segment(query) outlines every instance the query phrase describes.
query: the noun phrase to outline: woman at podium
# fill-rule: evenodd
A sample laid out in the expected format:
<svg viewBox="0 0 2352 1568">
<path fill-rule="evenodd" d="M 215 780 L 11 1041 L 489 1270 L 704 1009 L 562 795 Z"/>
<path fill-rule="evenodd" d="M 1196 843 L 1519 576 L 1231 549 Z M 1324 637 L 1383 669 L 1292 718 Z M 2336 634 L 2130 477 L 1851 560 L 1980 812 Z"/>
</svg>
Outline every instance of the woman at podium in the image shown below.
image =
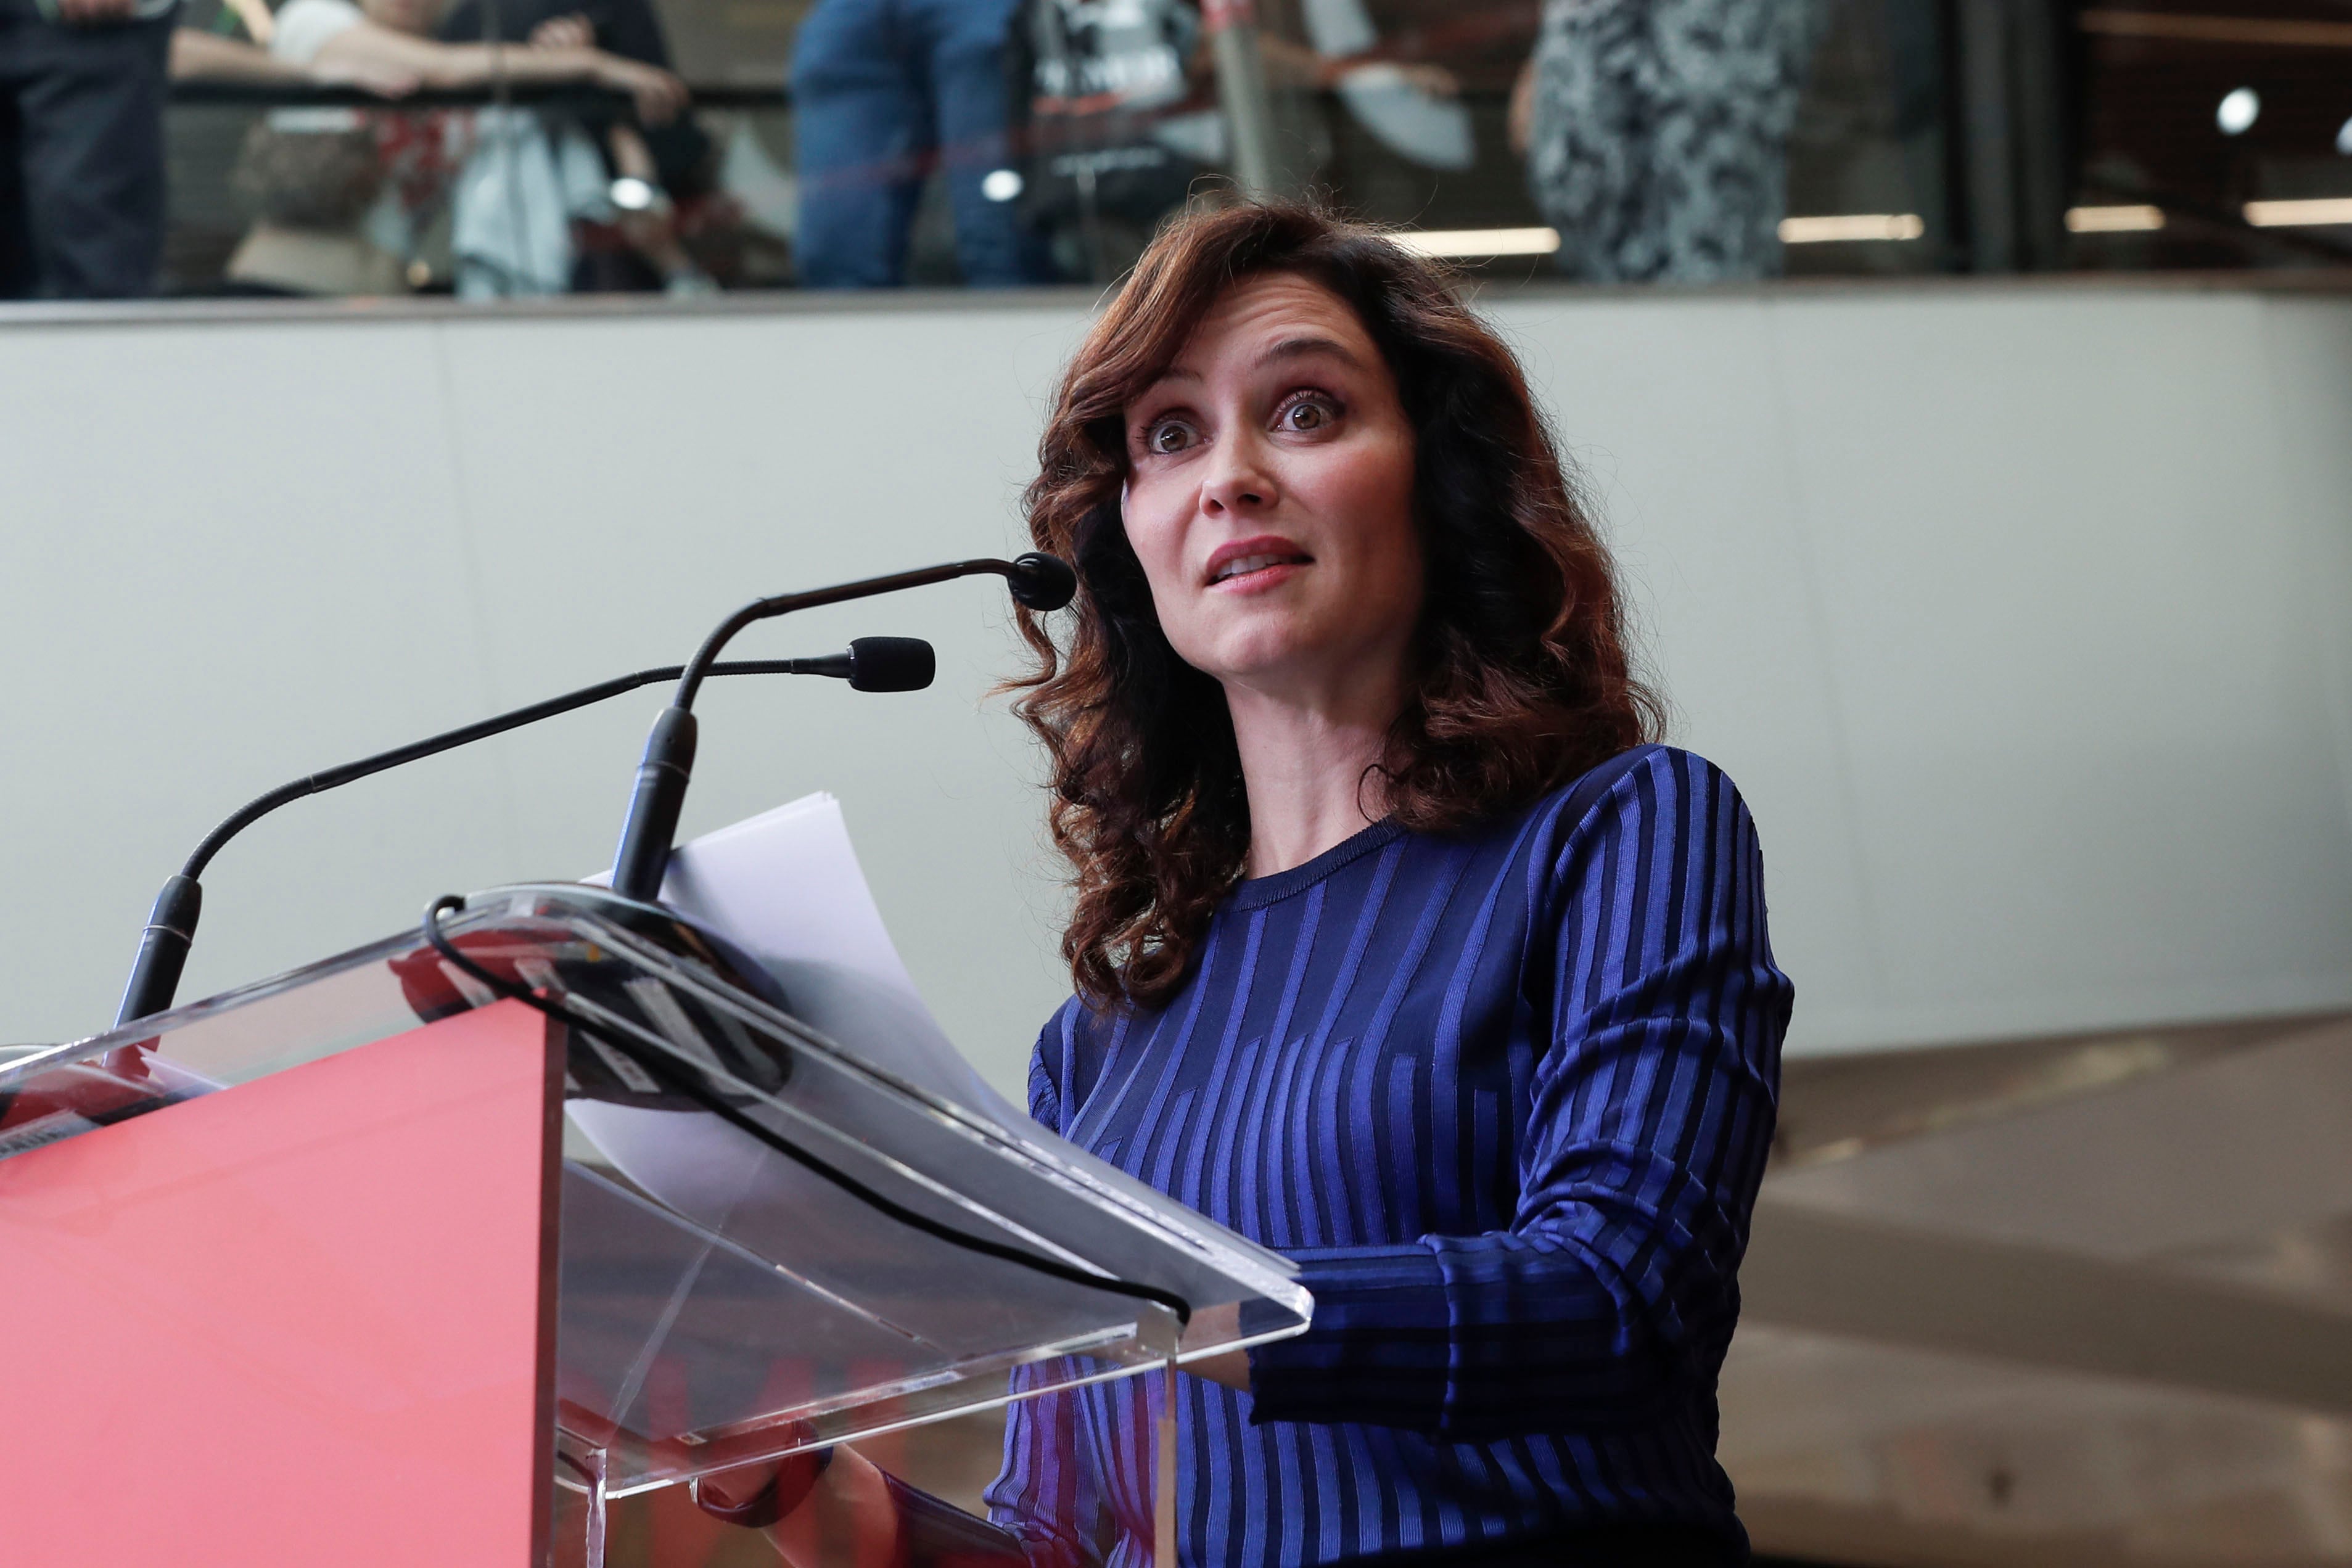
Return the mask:
<svg viewBox="0 0 2352 1568">
<path fill-rule="evenodd" d="M 1306 1333 L 1189 1369 L 1176 1385 L 1178 1551 L 1184 1564 L 1719 1564 L 1747 1560 L 1730 1485 L 1716 1460 L 1716 1380 L 1738 1316 L 1737 1272 L 1770 1140 L 1791 985 L 1771 958 L 1757 831 L 1732 781 L 1700 757 L 1656 744 L 1661 708 L 1633 671 L 1612 563 L 1512 354 L 1432 267 L 1371 231 L 1303 207 L 1246 204 L 1187 216 L 1162 234 L 1075 355 L 1047 427 L 1026 508 L 1035 543 L 1076 563 L 1084 592 L 1060 642 L 1024 613 L 1036 663 L 1020 706 L 1052 758 L 1051 831 L 1075 869 L 1076 906 L 1064 943 L 1076 993 L 1044 1029 L 1030 1069 L 1030 1111 L 1063 1136 L 1297 1262 L 1316 1308 Z M 712 1479 L 704 1504 L 760 1523 L 809 1497 L 862 1516 L 877 1556 L 1139 1566 L 1153 1554 L 1154 1379 L 1060 1389 L 1013 1406 L 990 1522 L 952 1541 L 859 1458 Z"/>
</svg>

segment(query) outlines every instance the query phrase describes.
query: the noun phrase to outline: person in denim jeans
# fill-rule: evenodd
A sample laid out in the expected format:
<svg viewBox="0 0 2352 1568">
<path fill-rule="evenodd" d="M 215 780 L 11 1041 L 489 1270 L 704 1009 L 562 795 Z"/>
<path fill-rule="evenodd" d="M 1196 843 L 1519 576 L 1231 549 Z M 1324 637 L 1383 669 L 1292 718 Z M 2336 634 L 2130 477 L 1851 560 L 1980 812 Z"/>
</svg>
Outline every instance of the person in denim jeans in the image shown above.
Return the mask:
<svg viewBox="0 0 2352 1568">
<path fill-rule="evenodd" d="M 89 298 L 138 297 L 153 293 L 164 239 L 165 204 L 163 114 L 174 0 L 0 0 L 0 298 Z"/>
<path fill-rule="evenodd" d="M 949 187 L 958 260 L 966 284 L 983 287 L 1027 284 L 1041 276 L 1015 209 L 1018 178 L 1003 174 L 982 189 L 988 175 L 1010 168 L 1004 50 L 1019 0 L 820 0 L 799 32 L 792 71 L 801 192 L 798 256 L 802 282 L 814 287 L 884 287 L 902 285 L 916 200 L 935 152 Z"/>
</svg>

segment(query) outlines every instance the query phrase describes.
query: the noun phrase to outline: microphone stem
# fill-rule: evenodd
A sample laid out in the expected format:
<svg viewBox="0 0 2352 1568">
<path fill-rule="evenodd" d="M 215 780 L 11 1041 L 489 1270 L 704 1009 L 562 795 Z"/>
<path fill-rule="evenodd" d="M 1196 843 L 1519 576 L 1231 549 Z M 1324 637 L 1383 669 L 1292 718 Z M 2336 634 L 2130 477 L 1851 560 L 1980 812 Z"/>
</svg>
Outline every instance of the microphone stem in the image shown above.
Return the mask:
<svg viewBox="0 0 2352 1568">
<path fill-rule="evenodd" d="M 714 662 L 730 640 L 753 622 L 795 612 L 981 574 L 996 574 L 1016 582 L 1023 570 L 1016 562 L 981 558 L 886 575 L 806 591 L 760 599 L 736 611 L 709 634 L 683 670 L 670 706 L 658 716 L 646 742 L 614 862 L 612 889 L 622 896 L 647 904 L 657 902 L 690 779 L 698 731 L 691 707 L 702 680 L 715 669 Z"/>
<path fill-rule="evenodd" d="M 297 779 L 255 799 L 214 828 L 190 855 L 180 874 L 198 879 L 222 846 L 257 821 L 289 802 L 414 761 L 679 676 L 685 666 L 654 667 L 621 676 Z M 818 658 L 732 662 L 710 669 L 711 675 L 817 673 Z"/>
<path fill-rule="evenodd" d="M 261 818 L 295 800 L 416 760 L 684 674 L 685 666 L 661 666 L 626 674 L 299 779 L 258 796 L 217 824 L 191 853 L 180 873 L 166 883 L 151 915 L 115 1020 L 118 1027 L 170 1008 L 174 996 L 201 910 L 201 875 L 226 843 Z M 734 662 L 710 666 L 704 674 L 716 676 L 764 674 L 837 674 L 835 654 L 814 658 Z"/>
<path fill-rule="evenodd" d="M 738 610 L 708 635 L 681 673 L 671 707 L 690 710 L 703 677 L 714 672 L 711 664 L 733 637 L 753 622 L 799 611 L 987 573 L 1013 577 L 1014 564 L 993 559 L 974 559 L 756 601 Z"/>
</svg>

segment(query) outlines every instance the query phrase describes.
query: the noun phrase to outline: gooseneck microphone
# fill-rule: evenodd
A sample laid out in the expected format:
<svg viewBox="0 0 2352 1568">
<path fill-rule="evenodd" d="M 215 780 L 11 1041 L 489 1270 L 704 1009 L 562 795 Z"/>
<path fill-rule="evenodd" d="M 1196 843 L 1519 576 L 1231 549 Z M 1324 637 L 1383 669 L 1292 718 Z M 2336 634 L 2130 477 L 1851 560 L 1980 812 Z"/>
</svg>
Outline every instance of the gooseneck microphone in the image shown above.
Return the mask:
<svg viewBox="0 0 2352 1568">
<path fill-rule="evenodd" d="M 919 638 L 870 637 L 855 640 L 846 653 L 787 662 L 793 666 L 793 673 L 825 675 L 846 680 L 854 690 L 870 692 L 898 692 L 927 689 L 936 674 L 936 656 L 932 645 Z M 765 661 L 715 666 L 713 674 L 728 674 L 764 667 Z M 684 673 L 681 666 L 660 673 L 647 672 L 642 685 Z"/>
<path fill-rule="evenodd" d="M 646 746 L 614 862 L 612 888 L 621 897 L 649 904 L 656 901 L 667 869 L 697 748 L 697 724 L 690 708 L 701 684 L 728 642 L 751 623 L 798 611 L 878 595 L 973 575 L 994 574 L 1005 578 L 1014 601 L 1028 609 L 1043 612 L 1061 609 L 1074 599 L 1077 584 L 1076 571 L 1058 557 L 1032 551 L 1011 560 L 976 559 L 755 601 L 734 612 L 711 632 L 682 671 L 672 702 L 656 719 Z"/>
<path fill-rule="evenodd" d="M 115 1020 L 118 1028 L 171 1007 L 196 929 L 202 907 L 201 876 L 218 851 L 246 828 L 286 804 L 392 768 L 682 675 L 686 666 L 663 666 L 626 674 L 346 764 L 305 776 L 254 799 L 215 827 L 191 853 L 180 873 L 167 881 L 154 904 Z M 920 690 L 929 685 L 935 674 L 935 654 L 929 643 L 914 638 L 870 637 L 855 640 L 847 652 L 811 658 L 738 662 L 709 665 L 702 673 L 709 675 L 803 674 L 845 679 L 855 690 L 880 692 Z"/>
</svg>

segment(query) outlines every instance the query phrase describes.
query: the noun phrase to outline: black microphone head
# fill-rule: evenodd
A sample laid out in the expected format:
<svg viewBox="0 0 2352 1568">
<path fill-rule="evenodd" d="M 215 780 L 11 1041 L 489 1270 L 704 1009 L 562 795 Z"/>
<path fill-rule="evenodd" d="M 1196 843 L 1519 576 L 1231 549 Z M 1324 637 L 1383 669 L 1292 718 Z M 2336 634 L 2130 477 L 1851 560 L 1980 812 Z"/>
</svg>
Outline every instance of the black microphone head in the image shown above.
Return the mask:
<svg viewBox="0 0 2352 1568">
<path fill-rule="evenodd" d="M 1078 580 L 1073 568 L 1066 561 L 1051 554 L 1032 551 L 1017 557 L 1013 563 L 1015 570 L 1008 579 L 1011 594 L 1017 602 L 1032 611 L 1049 612 L 1066 607 L 1075 597 Z"/>
<path fill-rule="evenodd" d="M 936 668 L 934 647 L 923 639 L 877 636 L 855 639 L 850 645 L 850 686 L 858 691 L 887 692 L 922 690 L 933 683 Z"/>
</svg>

